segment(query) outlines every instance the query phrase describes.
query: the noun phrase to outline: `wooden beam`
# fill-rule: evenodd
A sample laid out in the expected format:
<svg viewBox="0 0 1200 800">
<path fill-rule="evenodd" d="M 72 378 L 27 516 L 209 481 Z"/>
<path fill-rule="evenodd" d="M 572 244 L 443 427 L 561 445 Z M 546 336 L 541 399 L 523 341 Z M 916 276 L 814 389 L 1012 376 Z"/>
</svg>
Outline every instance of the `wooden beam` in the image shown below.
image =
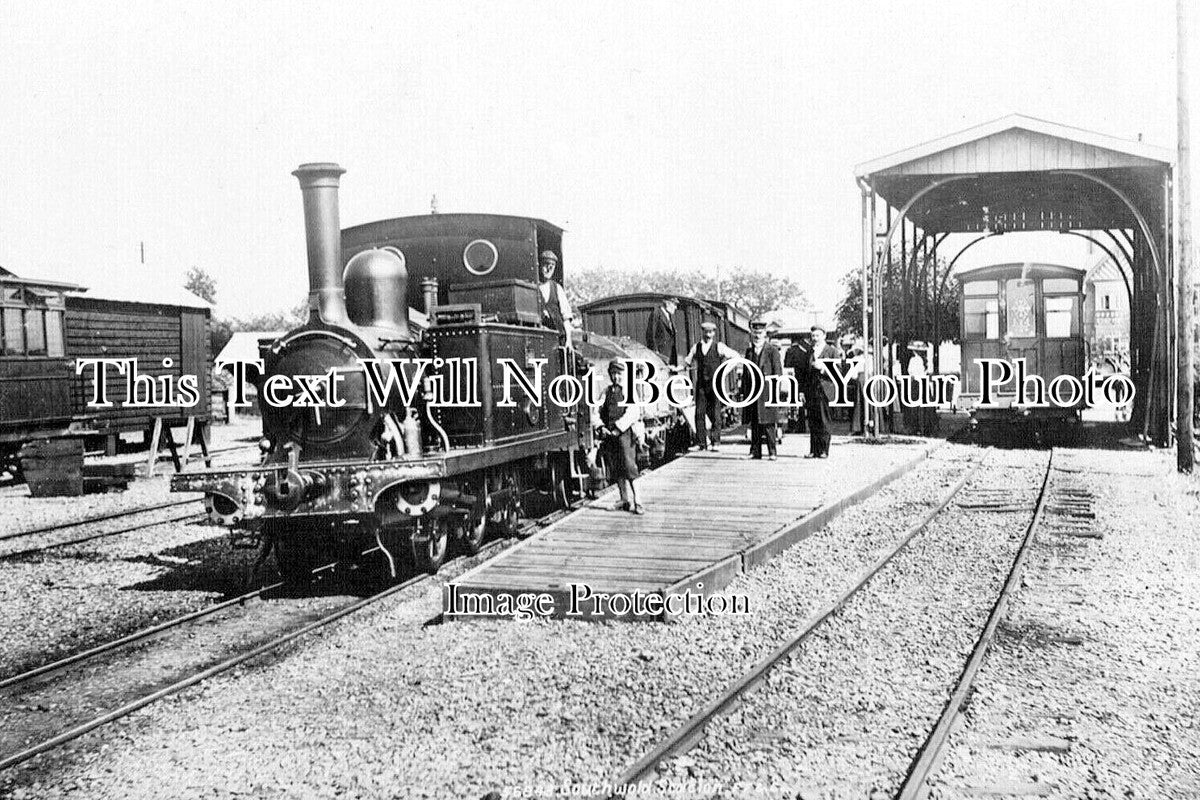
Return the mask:
<svg viewBox="0 0 1200 800">
<path fill-rule="evenodd" d="M 1195 290 L 1190 169 L 1190 124 L 1188 103 L 1186 14 L 1187 0 L 1177 0 L 1177 146 L 1178 234 L 1179 248 L 1177 282 L 1178 299 L 1177 303 L 1176 404 L 1177 470 L 1190 474 L 1194 468 L 1194 374 L 1193 355 L 1195 331 L 1194 310 Z"/>
</svg>

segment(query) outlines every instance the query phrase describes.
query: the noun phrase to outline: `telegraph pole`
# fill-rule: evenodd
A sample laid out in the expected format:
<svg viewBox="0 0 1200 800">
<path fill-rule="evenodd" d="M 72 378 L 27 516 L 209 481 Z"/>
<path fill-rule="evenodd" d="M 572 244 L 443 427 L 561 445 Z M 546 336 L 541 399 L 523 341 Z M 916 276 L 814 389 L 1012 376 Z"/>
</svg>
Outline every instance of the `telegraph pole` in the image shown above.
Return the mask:
<svg viewBox="0 0 1200 800">
<path fill-rule="evenodd" d="M 1194 468 L 1194 433 L 1193 429 L 1194 383 L 1193 356 L 1195 336 L 1194 303 L 1194 254 L 1192 234 L 1192 219 L 1190 159 L 1190 125 L 1188 108 L 1186 7 L 1190 0 L 1177 0 L 1177 144 L 1176 183 L 1178 191 L 1178 232 L 1177 373 L 1177 410 L 1176 414 L 1177 470 L 1183 473 L 1191 473 Z"/>
</svg>

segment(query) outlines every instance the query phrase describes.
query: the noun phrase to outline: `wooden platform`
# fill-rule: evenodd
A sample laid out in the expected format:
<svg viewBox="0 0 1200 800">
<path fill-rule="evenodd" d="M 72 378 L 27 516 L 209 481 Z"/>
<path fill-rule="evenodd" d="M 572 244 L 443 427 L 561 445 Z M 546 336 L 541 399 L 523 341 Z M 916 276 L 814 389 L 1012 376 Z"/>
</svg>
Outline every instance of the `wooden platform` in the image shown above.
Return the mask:
<svg viewBox="0 0 1200 800">
<path fill-rule="evenodd" d="M 730 583 L 737 574 L 764 562 L 814 532 L 847 507 L 865 498 L 921 462 L 936 443 L 873 445 L 836 441 L 828 460 L 802 459 L 808 448 L 807 436 L 789 435 L 776 462 L 747 460 L 748 447 L 740 442 L 725 446 L 720 453 L 693 452 L 638 479 L 637 487 L 646 515 L 638 516 L 614 508 L 620 497 L 613 490 L 492 560 L 468 572 L 445 588 L 443 608 L 447 619 L 492 616 L 526 618 L 530 615 L 572 619 L 670 620 Z M 603 592 L 613 596 L 606 600 L 595 597 Z"/>
</svg>

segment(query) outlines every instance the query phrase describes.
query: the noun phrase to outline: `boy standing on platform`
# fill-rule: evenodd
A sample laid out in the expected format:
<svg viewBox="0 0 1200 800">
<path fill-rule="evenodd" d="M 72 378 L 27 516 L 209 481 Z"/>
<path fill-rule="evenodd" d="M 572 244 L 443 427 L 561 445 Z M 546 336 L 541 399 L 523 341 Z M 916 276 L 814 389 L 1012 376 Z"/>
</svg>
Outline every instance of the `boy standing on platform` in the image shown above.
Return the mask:
<svg viewBox="0 0 1200 800">
<path fill-rule="evenodd" d="M 609 364 L 608 371 L 611 383 L 607 390 L 600 411 L 602 444 L 601 451 L 609 469 L 610 475 L 617 484 L 621 499 L 616 510 L 626 510 L 638 515 L 646 513 L 638 501 L 634 481 L 639 475 L 636 456 L 637 445 L 635 441 L 634 427 L 641 417 L 641 409 L 635 404 L 626 404 L 621 384 L 624 371 L 622 361 L 614 360 Z"/>
</svg>

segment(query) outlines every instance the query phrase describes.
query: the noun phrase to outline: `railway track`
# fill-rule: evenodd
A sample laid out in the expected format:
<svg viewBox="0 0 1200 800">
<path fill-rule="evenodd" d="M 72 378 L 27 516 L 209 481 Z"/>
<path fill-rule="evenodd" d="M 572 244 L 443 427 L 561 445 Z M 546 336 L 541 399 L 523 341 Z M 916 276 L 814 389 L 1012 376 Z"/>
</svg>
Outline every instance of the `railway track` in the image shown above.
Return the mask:
<svg viewBox="0 0 1200 800">
<path fill-rule="evenodd" d="M 996 496 L 985 486 L 964 494 L 964 490 L 982 469 L 987 458 L 986 453 L 914 524 L 903 532 L 893 545 L 862 572 L 837 597 L 810 616 L 778 647 L 729 685 L 715 698 L 662 739 L 609 785 L 616 789 L 595 797 L 611 800 L 636 795 L 638 785 L 656 778 L 663 762 L 684 755 L 696 745 L 711 722 L 735 708 L 747 693 L 762 683 L 775 667 L 783 662 L 844 607 L 882 570 L 894 560 L 953 503 L 967 510 L 984 508 L 999 511 L 1013 511 L 1013 498 Z M 906 785 L 915 778 L 922 784 L 929 775 L 964 697 L 994 635 L 996 626 L 1014 586 L 1019 584 L 1020 571 L 1032 536 L 1044 509 L 1052 466 L 1053 454 L 1048 461 L 1029 523 L 999 597 L 959 680 L 952 692 L 944 715 L 949 721 L 940 720 L 914 760 Z M 919 794 L 900 794 L 905 798 L 923 796 Z"/>
<path fill-rule="evenodd" d="M 418 575 L 366 597 L 340 606 L 297 628 L 284 632 L 268 641 L 207 666 L 166 685 L 128 700 L 117 707 L 75 725 L 69 729 L 0 759 L 0 771 L 4 771 L 57 748 L 153 703 L 278 649 L 303 636 L 405 590 L 415 588 L 439 579 L 441 573 Z M 35 683 L 75 668 L 80 668 L 143 642 L 237 606 L 242 606 L 283 586 L 283 582 L 276 582 L 202 609 L 175 618 L 90 649 L 0 680 L 0 692 L 9 695 Z M 486 545 L 474 556 L 462 556 L 448 563 L 443 568 L 472 559 L 488 559 L 525 537 L 589 502 L 591 498 L 584 498 L 536 519 L 524 521 L 516 538 L 496 540 Z M 314 574 L 333 571 L 339 566 L 336 562 L 313 569 Z M 364 557 L 379 548 L 372 548 L 363 552 Z"/>
<path fill-rule="evenodd" d="M 110 530 L 89 533 L 84 535 L 0 553 L 0 561 L 35 556 L 50 550 L 147 529 L 159 525 L 202 520 L 206 515 L 194 512 L 136 523 Z M 91 525 L 138 516 L 166 509 L 176 508 L 201 502 L 195 498 L 165 502 L 141 508 L 101 515 L 74 521 L 6 534 L 0 537 L 0 541 L 9 541 L 17 539 L 53 534 Z"/>
<path fill-rule="evenodd" d="M 995 637 L 998 625 L 1003 618 L 1009 602 L 1020 582 L 1025 562 L 1036 531 L 1043 517 L 1051 494 L 1049 488 L 1054 465 L 1055 450 L 1051 450 L 1042 484 L 1032 516 L 1006 579 L 989 614 L 985 625 L 937 721 L 913 761 L 902 785 L 896 796 L 897 800 L 922 800 L 928 795 L 930 779 L 935 773 L 943 755 L 956 719 L 970 695 L 976 678 Z"/>
</svg>

